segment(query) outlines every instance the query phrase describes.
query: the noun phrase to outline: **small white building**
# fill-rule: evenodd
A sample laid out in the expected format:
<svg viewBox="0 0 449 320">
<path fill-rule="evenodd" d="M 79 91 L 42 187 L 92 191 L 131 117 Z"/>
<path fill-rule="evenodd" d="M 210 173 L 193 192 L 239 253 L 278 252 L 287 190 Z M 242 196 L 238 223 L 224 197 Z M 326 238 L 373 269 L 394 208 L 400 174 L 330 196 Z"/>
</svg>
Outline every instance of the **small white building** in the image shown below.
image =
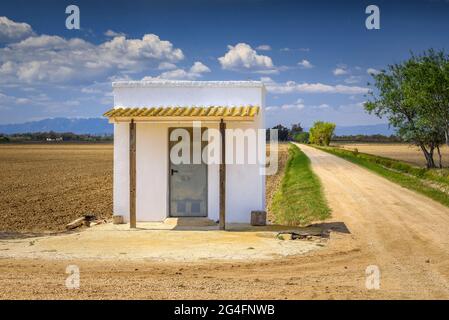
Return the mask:
<svg viewBox="0 0 449 320">
<path fill-rule="evenodd" d="M 130 222 L 131 227 L 135 227 L 137 221 L 163 221 L 169 217 L 206 217 L 214 221 L 220 221 L 220 227 L 224 228 L 225 223 L 250 223 L 252 210 L 265 210 L 265 177 L 263 173 L 265 158 L 265 140 L 264 125 L 265 87 L 260 81 L 159 81 L 122 81 L 113 83 L 114 108 L 104 114 L 114 126 L 113 214 L 123 216 L 125 222 Z M 176 163 L 170 155 L 173 147 L 181 141 L 179 136 L 171 134 L 177 128 L 184 128 L 191 134 L 195 127 L 203 138 L 200 151 L 203 156 L 200 163 Z M 207 133 L 208 129 L 213 129 L 219 133 L 218 163 L 204 161 L 208 153 L 204 150 L 205 146 L 213 142 L 217 143 L 217 137 Z M 244 161 L 227 160 L 229 155 L 234 156 L 238 153 L 239 142 L 244 141 L 244 150 L 246 155 Z M 263 138 L 256 140 L 249 138 L 251 131 L 263 134 Z M 223 140 L 226 147 L 223 154 L 222 144 Z M 256 156 L 257 162 L 251 161 Z"/>
</svg>

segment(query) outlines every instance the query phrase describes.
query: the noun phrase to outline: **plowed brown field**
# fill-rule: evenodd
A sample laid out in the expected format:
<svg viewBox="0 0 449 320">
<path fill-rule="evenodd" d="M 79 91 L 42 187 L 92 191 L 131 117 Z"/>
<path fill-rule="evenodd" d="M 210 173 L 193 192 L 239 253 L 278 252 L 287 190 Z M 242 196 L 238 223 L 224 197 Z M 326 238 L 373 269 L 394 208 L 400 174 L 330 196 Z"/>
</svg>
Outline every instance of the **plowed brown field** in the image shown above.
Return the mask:
<svg viewBox="0 0 449 320">
<path fill-rule="evenodd" d="M 32 232 L 55 231 L 63 230 L 67 223 L 88 213 L 94 214 L 100 218 L 110 218 L 112 213 L 112 165 L 113 151 L 112 144 L 25 144 L 21 145 L 0 145 L 0 231 L 17 232 Z"/>
</svg>

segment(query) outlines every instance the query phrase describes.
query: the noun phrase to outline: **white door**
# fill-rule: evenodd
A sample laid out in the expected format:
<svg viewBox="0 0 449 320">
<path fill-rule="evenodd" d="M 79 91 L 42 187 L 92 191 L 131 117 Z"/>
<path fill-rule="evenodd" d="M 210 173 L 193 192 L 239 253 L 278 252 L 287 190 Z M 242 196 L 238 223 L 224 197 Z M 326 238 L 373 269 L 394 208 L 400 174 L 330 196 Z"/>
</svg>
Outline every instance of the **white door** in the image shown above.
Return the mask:
<svg viewBox="0 0 449 320">
<path fill-rule="evenodd" d="M 190 141 L 190 164 L 174 164 L 170 158 L 169 173 L 169 204 L 171 217 L 207 217 L 207 164 L 202 161 L 198 164 L 193 164 L 193 149 L 192 128 L 183 128 L 189 131 Z M 180 142 L 174 141 L 170 141 L 169 148 L 169 158 L 172 147 Z M 170 128 L 169 133 L 176 128 Z"/>
</svg>

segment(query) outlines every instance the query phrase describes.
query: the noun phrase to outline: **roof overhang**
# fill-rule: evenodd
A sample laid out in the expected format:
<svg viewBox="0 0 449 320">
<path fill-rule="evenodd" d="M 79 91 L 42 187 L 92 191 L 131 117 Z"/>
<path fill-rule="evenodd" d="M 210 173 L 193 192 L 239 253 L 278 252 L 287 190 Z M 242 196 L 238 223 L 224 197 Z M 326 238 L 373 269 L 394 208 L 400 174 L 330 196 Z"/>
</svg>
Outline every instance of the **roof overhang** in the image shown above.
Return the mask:
<svg viewBox="0 0 449 320">
<path fill-rule="evenodd" d="M 256 106 L 226 107 L 226 106 L 194 107 L 155 107 L 115 108 L 111 109 L 103 115 L 109 118 L 109 122 L 113 123 L 118 122 L 129 122 L 132 120 L 135 122 L 190 122 L 195 121 L 210 122 L 229 121 L 252 122 L 259 113 L 260 107 Z"/>
</svg>

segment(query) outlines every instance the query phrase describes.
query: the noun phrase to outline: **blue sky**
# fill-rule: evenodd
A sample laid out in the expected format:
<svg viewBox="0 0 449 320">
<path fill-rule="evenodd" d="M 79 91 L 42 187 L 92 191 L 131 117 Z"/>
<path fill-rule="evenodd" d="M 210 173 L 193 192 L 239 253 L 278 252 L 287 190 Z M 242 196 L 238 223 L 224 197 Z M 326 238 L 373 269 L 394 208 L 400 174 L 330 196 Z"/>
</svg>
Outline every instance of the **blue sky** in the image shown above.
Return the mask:
<svg viewBox="0 0 449 320">
<path fill-rule="evenodd" d="M 411 51 L 419 52 L 432 47 L 449 51 L 449 0 L 389 1 L 266 1 L 262 0 L 174 1 L 17 1 L 0 2 L 0 123 L 16 123 L 54 117 L 98 117 L 113 104 L 110 82 L 116 79 L 133 79 L 154 78 L 204 80 L 264 80 L 268 89 L 266 117 L 267 125 L 301 123 L 308 127 L 316 120 L 334 121 L 341 126 L 376 124 L 385 121 L 366 114 L 362 107 L 370 78 L 369 74 L 408 57 Z M 367 30 L 365 26 L 365 9 L 370 3 L 380 7 L 381 30 Z M 81 30 L 65 29 L 65 9 L 70 3 L 80 7 Z"/>
</svg>

